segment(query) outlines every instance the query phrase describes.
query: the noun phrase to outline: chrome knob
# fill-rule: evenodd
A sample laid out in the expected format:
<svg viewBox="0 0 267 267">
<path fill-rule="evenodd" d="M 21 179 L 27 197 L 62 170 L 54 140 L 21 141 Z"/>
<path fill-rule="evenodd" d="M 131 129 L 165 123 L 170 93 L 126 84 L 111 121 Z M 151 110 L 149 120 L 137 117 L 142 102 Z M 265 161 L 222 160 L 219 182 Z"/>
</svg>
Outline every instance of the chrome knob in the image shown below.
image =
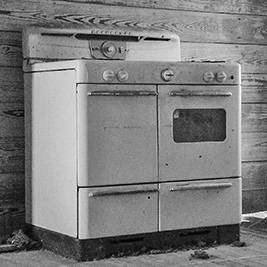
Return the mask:
<svg viewBox="0 0 267 267">
<path fill-rule="evenodd" d="M 124 82 L 128 80 L 129 76 L 128 72 L 127 71 L 122 69 L 123 70 L 118 71 L 117 75 L 117 79 L 121 82 Z"/>
<path fill-rule="evenodd" d="M 117 53 L 117 49 L 116 45 L 112 42 L 108 41 L 104 43 L 103 44 L 101 48 L 101 50 L 104 56 L 108 57 L 106 58 L 111 58 Z"/>
<path fill-rule="evenodd" d="M 216 75 L 216 80 L 220 83 L 224 82 L 226 80 L 227 76 L 225 72 L 221 71 L 219 71 Z"/>
<path fill-rule="evenodd" d="M 161 76 L 163 80 L 167 82 L 172 80 L 174 76 L 174 72 L 170 69 L 166 69 L 162 71 Z"/>
<path fill-rule="evenodd" d="M 213 73 L 209 71 L 210 72 L 205 72 L 203 75 L 203 80 L 208 83 L 212 82 L 214 79 L 215 78 Z"/>
<path fill-rule="evenodd" d="M 115 73 L 111 70 L 105 70 L 102 75 L 104 81 L 109 82 L 113 81 L 114 77 L 115 77 Z"/>
</svg>

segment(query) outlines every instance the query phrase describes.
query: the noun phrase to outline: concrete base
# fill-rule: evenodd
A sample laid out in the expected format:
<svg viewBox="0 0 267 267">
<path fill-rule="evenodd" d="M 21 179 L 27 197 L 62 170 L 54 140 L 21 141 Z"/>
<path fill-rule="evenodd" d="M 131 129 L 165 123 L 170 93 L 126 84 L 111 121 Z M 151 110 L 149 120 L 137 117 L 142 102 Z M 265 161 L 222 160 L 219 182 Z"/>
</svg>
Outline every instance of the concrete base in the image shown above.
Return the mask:
<svg viewBox="0 0 267 267">
<path fill-rule="evenodd" d="M 201 228 L 176 230 L 163 232 L 159 232 L 121 236 L 92 239 L 81 240 L 34 226 L 28 225 L 29 234 L 39 240 L 42 244 L 43 248 L 53 251 L 54 253 L 80 261 L 88 261 L 105 258 L 135 255 L 146 253 L 155 250 L 164 252 L 165 250 L 184 248 L 187 246 L 199 245 L 199 242 L 204 242 L 208 245 L 216 242 L 219 244 L 227 244 L 240 240 L 240 227 L 239 223 L 234 225 L 217 226 Z"/>
</svg>

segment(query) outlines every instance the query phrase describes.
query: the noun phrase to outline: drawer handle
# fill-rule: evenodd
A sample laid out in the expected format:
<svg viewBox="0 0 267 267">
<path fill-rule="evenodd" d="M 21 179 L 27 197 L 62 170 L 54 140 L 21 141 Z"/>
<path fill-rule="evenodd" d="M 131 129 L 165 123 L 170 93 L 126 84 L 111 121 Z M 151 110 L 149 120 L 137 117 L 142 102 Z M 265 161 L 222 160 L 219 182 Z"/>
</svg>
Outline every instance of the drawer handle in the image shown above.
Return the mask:
<svg viewBox="0 0 267 267">
<path fill-rule="evenodd" d="M 188 97 L 228 97 L 232 96 L 232 93 L 230 92 L 212 91 L 192 91 L 182 90 L 180 91 L 172 91 L 170 94 L 170 96 Z"/>
<path fill-rule="evenodd" d="M 140 189 L 124 190 L 114 189 L 99 191 L 91 192 L 89 193 L 89 197 L 107 196 L 120 195 L 134 194 L 147 193 L 151 193 L 158 192 L 158 189 L 154 188 L 143 188 L 145 189 Z"/>
<path fill-rule="evenodd" d="M 174 188 L 170 188 L 171 193 L 172 192 L 176 191 L 193 190 L 210 189 L 218 189 L 227 188 L 232 186 L 232 183 L 216 183 L 218 184 L 210 183 L 204 183 L 206 184 L 189 185 L 179 186 Z"/>
<path fill-rule="evenodd" d="M 156 92 L 152 91 L 137 91 L 131 90 L 133 91 L 95 91 L 89 92 L 88 91 L 87 96 L 128 96 L 126 97 L 131 96 L 157 96 L 158 94 Z"/>
</svg>

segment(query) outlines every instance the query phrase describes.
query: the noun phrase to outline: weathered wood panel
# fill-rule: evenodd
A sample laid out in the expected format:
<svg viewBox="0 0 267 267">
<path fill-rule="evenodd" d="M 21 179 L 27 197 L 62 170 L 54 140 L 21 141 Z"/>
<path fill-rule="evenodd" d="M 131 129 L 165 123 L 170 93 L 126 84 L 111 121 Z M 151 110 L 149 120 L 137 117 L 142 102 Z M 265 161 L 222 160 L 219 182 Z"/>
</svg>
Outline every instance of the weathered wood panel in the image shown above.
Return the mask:
<svg viewBox="0 0 267 267">
<path fill-rule="evenodd" d="M 24 181 L 25 181 L 23 172 L 19 173 L 13 173 L 1 174 L 0 177 L 0 209 L 3 209 L 9 207 L 13 207 L 25 205 L 24 204 L 25 193 L 24 188 Z"/>
<path fill-rule="evenodd" d="M 23 136 L 21 137 L 0 137 L 0 176 L 2 176 L 2 173 L 17 173 L 15 172 L 23 173 L 24 171 L 24 138 Z M 0 203 L 1 201 L 1 192 L 0 194 Z"/>
<path fill-rule="evenodd" d="M 25 203 L 24 198 L 25 200 L 24 179 L 24 173 L 11 173 L 7 174 L 1 174 L 0 177 L 0 235 L 0 239 L 6 236 L 10 235 L 13 230 L 21 228 L 24 224 L 25 220 Z"/>
<path fill-rule="evenodd" d="M 251 133 L 243 133 L 242 136 L 242 161 L 267 161 L 267 133 L 265 132 L 253 132 Z"/>
<path fill-rule="evenodd" d="M 235 62 L 241 64 L 241 69 L 242 73 L 267 73 L 267 59 L 266 55 L 267 47 L 265 46 L 253 45 L 254 46 L 242 45 L 220 44 L 194 43 L 181 43 L 181 50 L 182 60 L 187 61 L 193 60 L 197 61 L 202 60 L 222 60 L 230 62 Z"/>
<path fill-rule="evenodd" d="M 0 134 L 0 138 L 3 137 L 15 137 L 24 136 L 24 107 L 23 103 L 0 103 L 0 130 L 1 128 Z"/>
<path fill-rule="evenodd" d="M 0 106 L 2 102 L 3 103 L 23 103 L 24 101 L 23 80 L 23 73 L 21 68 L 16 68 L 0 67 Z"/>
<path fill-rule="evenodd" d="M 92 3 L 108 5 L 133 6 L 131 7 L 149 8 L 162 9 L 179 10 L 192 11 L 192 10 L 200 12 L 223 13 L 246 14 L 252 14 L 267 15 L 267 2 L 264 0 L 245 0 L 241 1 L 225 0 L 224 1 L 218 0 L 209 1 L 205 0 L 196 1 L 192 0 L 137 0 L 80 0 L 57 0 L 60 1 L 75 2 L 87 4 L 92 4 Z"/>
<path fill-rule="evenodd" d="M 267 132 L 267 104 L 243 104 L 242 107 L 242 133 L 263 132 Z"/>
<path fill-rule="evenodd" d="M 180 36 L 182 41 L 193 42 L 231 43 L 248 44 L 267 44 L 267 37 L 266 30 L 267 18 L 263 16 L 242 15 L 237 18 L 237 14 L 217 14 L 206 12 L 197 12 L 159 9 L 141 8 L 113 5 L 85 4 L 80 2 L 50 1 L 39 1 L 35 0 L 17 1 L 1 1 L 0 6 L 0 18 L 1 22 L 0 27 L 1 30 L 11 30 L 20 31 L 23 26 L 35 24 L 50 26 L 65 23 L 78 25 L 82 27 L 95 24 L 110 25 L 117 25 L 125 27 L 164 29 L 175 32 Z"/>
<path fill-rule="evenodd" d="M 258 74 L 244 74 L 246 73 L 242 74 L 242 102 L 245 103 L 267 103 L 267 75 L 266 73 Z"/>
<path fill-rule="evenodd" d="M 21 46 L 22 48 L 21 42 L 22 44 L 21 37 L 21 33 L 0 31 L 0 67 L 3 66 L 21 66 L 22 64 L 22 51 Z M 0 20 L 1 22 L 1 17 Z"/>
<path fill-rule="evenodd" d="M 267 162 L 263 161 L 265 162 L 243 162 L 242 167 L 242 186 L 243 190 L 246 190 L 267 189 Z"/>
<path fill-rule="evenodd" d="M 253 190 L 243 190 L 242 195 L 242 207 L 243 213 L 249 213 L 255 211 L 257 211 L 266 210 L 267 204 L 267 190 L 265 189 L 257 189 Z"/>
</svg>

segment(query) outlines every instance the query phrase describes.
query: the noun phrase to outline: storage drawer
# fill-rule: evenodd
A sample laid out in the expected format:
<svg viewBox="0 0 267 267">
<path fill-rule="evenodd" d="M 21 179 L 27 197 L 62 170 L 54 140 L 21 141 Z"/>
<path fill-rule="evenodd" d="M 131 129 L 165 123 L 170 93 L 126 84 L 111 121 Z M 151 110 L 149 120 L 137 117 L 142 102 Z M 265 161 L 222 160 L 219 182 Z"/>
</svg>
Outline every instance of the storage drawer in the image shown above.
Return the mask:
<svg viewBox="0 0 267 267">
<path fill-rule="evenodd" d="M 210 226 L 234 224 L 239 224 L 241 221 L 241 178 L 234 179 L 221 179 L 216 181 L 211 180 L 181 183 L 165 183 L 160 185 L 159 196 L 160 213 L 159 224 L 160 231 Z"/>
<path fill-rule="evenodd" d="M 92 189 L 86 188 L 79 189 L 79 239 L 94 238 L 132 234 L 158 231 L 158 192 L 157 185 L 141 186 L 128 186 L 108 187 L 96 188 Z"/>
</svg>

